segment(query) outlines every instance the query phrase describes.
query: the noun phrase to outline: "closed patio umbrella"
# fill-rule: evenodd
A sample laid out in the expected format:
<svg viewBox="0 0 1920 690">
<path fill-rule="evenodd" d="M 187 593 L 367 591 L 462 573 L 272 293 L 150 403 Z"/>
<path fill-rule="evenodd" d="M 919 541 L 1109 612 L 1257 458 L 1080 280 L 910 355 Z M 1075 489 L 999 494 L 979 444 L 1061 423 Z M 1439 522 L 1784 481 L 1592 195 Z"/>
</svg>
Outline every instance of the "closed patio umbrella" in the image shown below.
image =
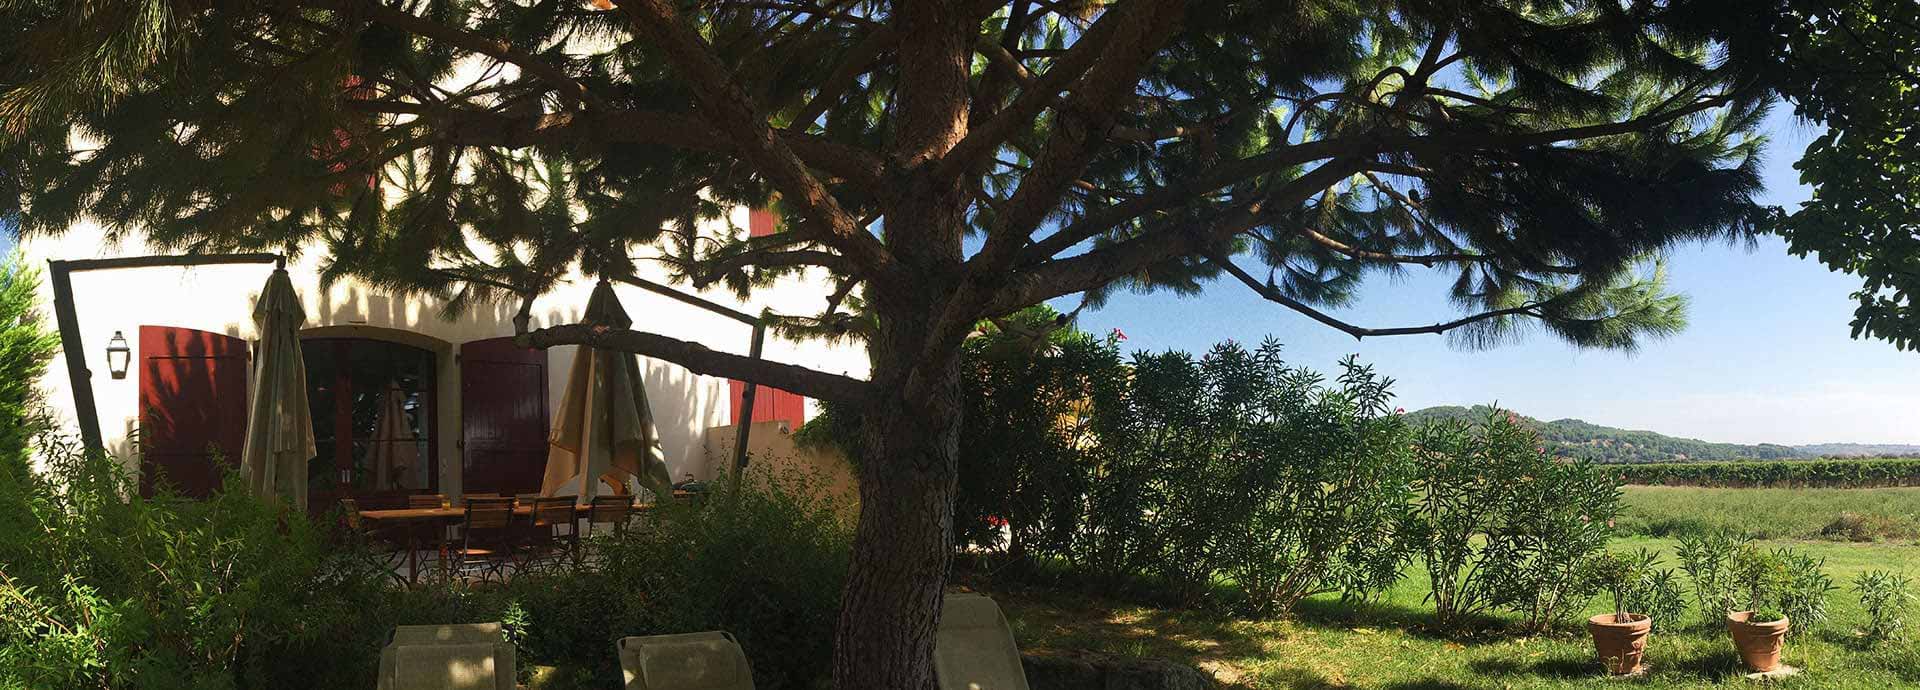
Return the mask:
<svg viewBox="0 0 1920 690">
<path fill-rule="evenodd" d="M 407 420 L 403 404 L 408 394 L 397 386 L 391 386 L 384 395 L 375 421 L 374 442 L 369 450 L 369 463 L 373 469 L 376 490 L 411 489 L 410 478 L 419 461 L 418 439 Z"/>
<path fill-rule="evenodd" d="M 317 454 L 309 407 L 305 372 L 298 332 L 305 321 L 304 311 L 286 270 L 277 268 L 270 277 L 257 301 L 253 315 L 260 339 L 255 347 L 242 470 L 250 488 L 260 496 L 282 496 L 301 512 L 306 512 L 308 496 L 308 461 Z"/>
<path fill-rule="evenodd" d="M 595 496 L 602 479 L 615 487 L 615 493 L 626 493 L 628 479 L 635 479 L 659 497 L 671 496 L 671 484 L 657 430 L 652 416 L 635 354 L 580 346 L 575 354 L 550 438 L 549 454 L 541 490 L 542 495 L 561 495 L 566 489 L 585 500 Z M 632 323 L 608 282 L 602 280 L 592 293 L 584 317 L 586 323 L 624 329 Z"/>
</svg>

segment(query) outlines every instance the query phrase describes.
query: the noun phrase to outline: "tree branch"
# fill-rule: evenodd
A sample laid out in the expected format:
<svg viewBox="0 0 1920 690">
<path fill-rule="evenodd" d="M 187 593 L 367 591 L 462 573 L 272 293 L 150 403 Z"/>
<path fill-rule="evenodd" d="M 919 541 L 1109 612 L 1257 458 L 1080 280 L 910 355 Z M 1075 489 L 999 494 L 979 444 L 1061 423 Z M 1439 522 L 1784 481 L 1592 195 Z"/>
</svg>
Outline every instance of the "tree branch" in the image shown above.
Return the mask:
<svg viewBox="0 0 1920 690">
<path fill-rule="evenodd" d="M 702 289 L 716 281 L 726 273 L 749 266 L 768 268 L 785 267 L 819 266 L 841 275 L 851 275 L 857 270 L 845 257 L 829 252 L 814 250 L 785 250 L 762 249 L 745 251 L 720 259 L 691 281 L 696 289 Z"/>
<path fill-rule="evenodd" d="M 660 145 L 691 150 L 705 150 L 744 156 L 738 141 L 724 135 L 703 118 L 693 115 L 639 109 L 553 113 L 534 117 L 515 117 L 489 111 L 437 107 L 410 103 L 349 101 L 345 105 L 359 110 L 435 118 L 443 121 L 444 141 L 458 145 L 521 148 L 526 146 L 619 143 Z M 873 188 L 883 185 L 884 168 L 879 159 L 863 149 L 826 140 L 816 135 L 784 131 L 777 135 L 784 145 L 808 165 L 864 187 Z"/>
<path fill-rule="evenodd" d="M 772 128 L 744 90 L 697 32 L 681 21 L 669 0 L 620 0 L 615 5 L 628 16 L 631 23 L 665 55 L 691 89 L 703 114 L 723 136 L 735 139 L 742 155 L 781 192 L 784 203 L 792 204 L 800 211 L 797 215 L 803 222 L 817 227 L 822 241 L 833 246 L 864 269 L 880 274 L 894 274 L 897 262 L 884 246 L 861 226 L 808 170 L 804 162 Z"/>
<path fill-rule="evenodd" d="M 1405 255 L 1359 249 L 1323 234 L 1311 228 L 1299 228 L 1300 234 L 1314 243 L 1355 259 L 1405 264 L 1418 264 L 1429 267 L 1437 263 L 1475 263 L 1492 261 L 1496 257 L 1467 253 L 1448 253 L 1421 255 Z M 1545 266 L 1534 269 L 1544 272 L 1575 275 L 1581 272 L 1577 267 L 1555 266 Z"/>
<path fill-rule="evenodd" d="M 858 401 L 868 394 L 869 383 L 854 378 L 822 372 L 802 367 L 713 350 L 700 344 L 651 333 L 587 324 L 571 324 L 538 329 L 515 337 L 518 345 L 543 349 L 559 345 L 579 345 L 638 354 L 674 363 L 699 374 L 724 377 L 766 385 L 818 399 L 842 401 Z"/>
<path fill-rule="evenodd" d="M 607 103 L 560 68 L 508 44 L 387 6 L 376 0 L 313 0 L 305 4 L 354 16 L 359 16 L 459 48 L 488 56 L 517 67 L 523 72 L 537 77 L 555 87 L 566 101 L 583 101 L 594 108 L 607 109 Z"/>
<path fill-rule="evenodd" d="M 1022 251 L 1020 264 L 1035 264 L 1144 214 L 1181 207 L 1195 197 L 1268 173 L 1317 160 L 1337 157 L 1370 156 L 1393 151 L 1443 151 L 1490 148 L 1521 148 L 1625 134 L 1662 125 L 1677 119 L 1726 104 L 1731 96 L 1713 96 L 1672 111 L 1647 115 L 1619 122 L 1523 133 L 1446 132 L 1424 135 L 1369 133 L 1303 142 L 1220 164 L 1209 170 L 1180 178 L 1176 183 L 1087 214 L 1053 234 L 1036 241 Z M 1362 168 L 1403 175 L 1427 174 L 1426 170 L 1368 160 Z"/>
<path fill-rule="evenodd" d="M 1478 313 L 1452 321 L 1424 326 L 1380 328 L 1361 327 L 1344 322 L 1311 306 L 1287 296 L 1275 286 L 1258 280 L 1224 257 L 1212 256 L 1208 260 L 1232 275 L 1264 298 L 1287 307 L 1320 322 L 1360 339 L 1365 337 L 1422 334 L 1438 334 L 1478 322 L 1506 316 L 1521 315 L 1538 317 L 1541 303 L 1531 303 L 1521 306 Z"/>
<path fill-rule="evenodd" d="M 1215 221 L 1215 225 L 1202 232 L 1163 231 L 1146 233 L 1119 243 L 1068 258 L 1049 261 L 1021 269 L 988 302 L 985 314 L 999 314 L 1052 298 L 1096 288 L 1157 262 L 1196 252 L 1252 228 L 1268 211 L 1294 206 L 1359 169 L 1363 162 L 1352 157 L 1330 161 L 1289 182 L 1266 197 L 1242 205 Z"/>
<path fill-rule="evenodd" d="M 1021 128 L 1031 125 L 1033 118 L 1056 101 L 1059 94 L 1091 68 L 1105 49 L 1120 24 L 1126 23 L 1133 12 L 1144 11 L 1140 7 L 1154 2 L 1127 3 L 1123 9 L 1110 10 L 1085 31 L 1065 53 L 1057 57 L 1046 73 L 1032 80 L 1009 105 L 986 122 L 973 126 L 966 136 L 944 155 L 936 172 L 936 179 L 949 179 L 973 168 L 981 158 L 991 154 Z"/>
</svg>

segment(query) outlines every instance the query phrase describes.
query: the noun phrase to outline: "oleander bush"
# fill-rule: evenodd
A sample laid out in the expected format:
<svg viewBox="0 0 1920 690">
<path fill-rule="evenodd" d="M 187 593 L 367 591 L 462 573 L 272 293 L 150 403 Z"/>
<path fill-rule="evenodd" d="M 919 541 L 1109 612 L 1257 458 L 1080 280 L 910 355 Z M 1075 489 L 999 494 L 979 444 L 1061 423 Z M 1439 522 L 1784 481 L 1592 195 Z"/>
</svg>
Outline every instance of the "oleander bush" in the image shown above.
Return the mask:
<svg viewBox="0 0 1920 690">
<path fill-rule="evenodd" d="M 1852 589 L 1859 598 L 1863 609 L 1867 615 L 1866 625 L 1861 632 L 1868 642 L 1879 642 L 1903 638 L 1907 623 L 1907 609 L 1913 597 L 1911 590 L 1911 578 L 1903 574 L 1885 570 L 1874 570 L 1857 574 L 1852 584 Z"/>
<path fill-rule="evenodd" d="M 1700 617 L 1700 624 L 1707 627 L 1723 625 L 1727 612 L 1739 609 L 1742 603 L 1743 581 L 1734 561 L 1735 555 L 1752 549 L 1750 538 L 1737 533 L 1725 531 L 1680 536 L 1676 551 L 1682 570 L 1687 576 Z"/>
<path fill-rule="evenodd" d="M 1421 428 L 1414 453 L 1417 460 L 1416 503 L 1404 531 L 1421 556 L 1432 585 L 1430 598 L 1442 627 L 1459 628 L 1475 618 L 1497 610 L 1515 611 L 1529 630 L 1544 630 L 1580 611 L 1594 593 L 1579 571 L 1580 562 L 1604 550 L 1621 497 L 1619 485 L 1607 468 L 1582 461 L 1550 458 L 1536 433 L 1511 413 L 1494 409 L 1481 424 L 1452 419 Z"/>
</svg>

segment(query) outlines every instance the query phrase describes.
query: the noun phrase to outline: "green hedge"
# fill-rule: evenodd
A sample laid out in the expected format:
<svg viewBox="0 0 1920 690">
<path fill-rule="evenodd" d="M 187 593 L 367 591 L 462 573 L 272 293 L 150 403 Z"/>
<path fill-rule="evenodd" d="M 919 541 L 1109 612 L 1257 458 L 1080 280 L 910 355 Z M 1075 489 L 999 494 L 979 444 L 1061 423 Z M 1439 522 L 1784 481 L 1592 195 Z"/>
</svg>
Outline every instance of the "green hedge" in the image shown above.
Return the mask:
<svg viewBox="0 0 1920 690">
<path fill-rule="evenodd" d="M 1756 461 L 1618 465 L 1624 483 L 1643 485 L 1730 487 L 1873 487 L 1920 486 L 1920 458 L 1862 458 L 1797 461 Z"/>
</svg>

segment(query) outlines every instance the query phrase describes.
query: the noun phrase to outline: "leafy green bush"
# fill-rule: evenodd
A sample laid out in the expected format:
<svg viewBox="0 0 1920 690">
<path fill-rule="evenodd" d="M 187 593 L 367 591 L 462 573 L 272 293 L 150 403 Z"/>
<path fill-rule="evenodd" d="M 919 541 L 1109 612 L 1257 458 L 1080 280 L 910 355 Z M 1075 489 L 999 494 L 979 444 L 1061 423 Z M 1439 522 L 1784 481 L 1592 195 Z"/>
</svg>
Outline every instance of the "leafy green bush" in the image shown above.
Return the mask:
<svg viewBox="0 0 1920 690">
<path fill-rule="evenodd" d="M 1603 552 L 1588 559 L 1582 566 L 1582 579 L 1590 590 L 1609 594 L 1617 622 L 1626 622 L 1626 615 L 1632 613 L 1647 615 L 1654 626 L 1663 630 L 1677 625 L 1685 612 L 1685 601 L 1672 568 L 1660 568 L 1661 558 L 1656 552 L 1643 548 L 1633 553 Z"/>
<path fill-rule="evenodd" d="M 1863 609 L 1868 615 L 1867 627 L 1862 631 L 1869 641 L 1883 641 L 1897 639 L 1903 635 L 1906 625 L 1906 609 L 1912 598 L 1911 579 L 1907 576 L 1883 570 L 1875 570 L 1857 574 L 1851 589 L 1859 596 Z"/>
<path fill-rule="evenodd" d="M 1470 618 L 1501 608 L 1522 614 L 1524 627 L 1540 631 L 1578 611 L 1591 594 L 1577 572 L 1582 560 L 1604 549 L 1621 496 L 1618 484 L 1605 468 L 1580 461 L 1557 460 L 1546 455 L 1536 433 L 1511 413 L 1495 410 L 1480 425 L 1444 420 L 1421 428 L 1415 453 L 1419 466 L 1416 508 L 1407 521 L 1406 532 L 1421 552 L 1432 584 L 1430 597 L 1442 626 L 1456 627 Z"/>
<path fill-rule="evenodd" d="M 1238 523 L 1216 537 L 1223 572 L 1249 597 L 1252 609 L 1261 613 L 1286 612 L 1305 597 L 1322 592 L 1362 595 L 1382 591 L 1396 582 L 1409 552 L 1394 527 L 1404 523 L 1410 506 L 1413 467 L 1407 427 L 1391 407 L 1390 382 L 1349 358 L 1335 387 L 1323 387 L 1319 374 L 1285 367 L 1278 358 L 1278 345 L 1269 343 L 1253 353 L 1259 382 L 1245 408 L 1258 422 L 1243 429 L 1238 442 L 1217 457 L 1226 465 L 1206 475 L 1220 488 L 1227 515 Z"/>
<path fill-rule="evenodd" d="M 259 686 L 295 679 L 301 685 L 365 686 L 372 678 L 376 644 L 361 619 L 382 598 L 375 577 L 347 552 L 333 547 L 310 522 L 247 495 L 236 482 L 207 501 L 187 501 L 163 494 L 150 499 L 139 497 L 134 481 L 110 458 L 84 455 L 61 443 L 45 448 L 50 471 L 0 488 L 0 503 L 29 523 L 0 535 L 0 687 L 61 688 L 77 687 L 212 688 Z"/>
<path fill-rule="evenodd" d="M 1036 307 L 1010 317 L 1005 326 L 990 324 L 963 345 L 963 362 L 968 372 L 962 430 L 964 449 L 954 516 L 957 542 L 962 547 L 1004 548 L 1017 559 L 1032 554 L 1059 558 L 1071 552 L 1085 498 L 1099 471 L 1098 423 L 1111 423 L 1127 379 L 1116 337 L 1097 338 L 1072 328 L 1054 329 L 1038 340 L 1032 335 L 1046 330 L 1056 316 L 1051 310 Z M 1002 525 L 1010 539 L 1002 544 Z"/>
<path fill-rule="evenodd" d="M 1742 604 L 1741 593 L 1743 585 L 1741 575 L 1734 562 L 1735 555 L 1752 549 L 1750 539 L 1732 532 L 1717 532 L 1704 534 L 1681 535 L 1676 551 L 1683 572 L 1688 576 L 1701 617 L 1701 623 L 1706 626 L 1717 626 L 1723 624 L 1727 613 L 1736 609 Z"/>
<path fill-rule="evenodd" d="M 758 688 L 802 688 L 823 684 L 829 677 L 833 633 L 851 554 L 852 527 L 811 477 L 794 473 L 764 483 L 746 482 L 737 490 L 719 486 L 700 506 L 669 506 L 644 528 L 593 538 L 589 546 L 598 554 L 598 566 L 576 580 L 574 592 L 553 586 L 525 592 L 522 604 L 529 613 L 528 645 L 537 656 L 571 654 L 586 667 L 605 671 L 598 687 L 620 685 L 613 644 L 619 637 L 726 629 L 739 640 L 752 665 Z"/>
<path fill-rule="evenodd" d="M 1744 594 L 1741 607 L 1755 612 L 1755 621 L 1779 620 L 1782 616 L 1791 620 L 1790 635 L 1798 635 L 1817 629 L 1827 619 L 1829 594 L 1837 588 L 1823 571 L 1824 559 L 1813 558 L 1790 548 L 1780 548 L 1765 552 L 1751 544 L 1744 544 L 1734 551 L 1731 560 L 1733 573 Z"/>
<path fill-rule="evenodd" d="M 1391 407 L 1390 381 L 1349 359 L 1332 386 L 1315 372 L 1286 365 L 1277 342 L 1269 341 L 1254 349 L 1224 342 L 1197 360 L 1180 352 L 1137 355 L 1118 423 L 1102 428 L 1096 475 L 1091 481 L 1071 560 L 1092 570 L 1118 576 L 1144 575 L 1169 586 L 1190 603 L 1212 592 L 1220 579 L 1234 582 L 1246 608 L 1261 614 L 1285 613 L 1303 598 L 1323 591 L 1363 596 L 1396 582 L 1408 551 L 1395 529 L 1403 523 L 1411 495 L 1412 468 L 1406 426 Z"/>
</svg>

